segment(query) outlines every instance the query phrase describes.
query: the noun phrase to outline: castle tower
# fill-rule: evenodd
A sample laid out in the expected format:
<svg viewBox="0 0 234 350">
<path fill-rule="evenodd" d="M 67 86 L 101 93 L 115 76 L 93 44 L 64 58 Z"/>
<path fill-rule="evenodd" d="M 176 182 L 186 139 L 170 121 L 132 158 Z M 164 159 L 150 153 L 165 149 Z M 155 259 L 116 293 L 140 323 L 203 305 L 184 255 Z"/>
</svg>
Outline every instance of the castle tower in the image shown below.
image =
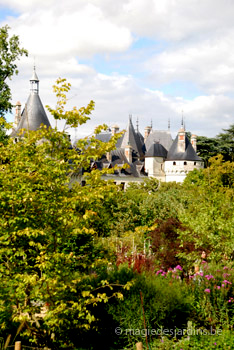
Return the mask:
<svg viewBox="0 0 234 350">
<path fill-rule="evenodd" d="M 11 136 L 16 137 L 21 129 L 32 130 L 38 130 L 42 124 L 48 127 L 51 126 L 39 96 L 39 81 L 34 67 L 33 73 L 30 82 L 30 94 L 27 101 L 17 128 L 12 132 Z"/>
</svg>

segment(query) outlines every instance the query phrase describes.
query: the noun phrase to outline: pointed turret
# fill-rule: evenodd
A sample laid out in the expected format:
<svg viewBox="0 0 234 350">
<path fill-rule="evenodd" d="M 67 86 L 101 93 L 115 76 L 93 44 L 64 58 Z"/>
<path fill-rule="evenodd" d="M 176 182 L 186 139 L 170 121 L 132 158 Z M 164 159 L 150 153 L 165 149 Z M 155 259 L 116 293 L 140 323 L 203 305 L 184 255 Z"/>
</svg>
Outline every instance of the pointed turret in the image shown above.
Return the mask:
<svg viewBox="0 0 234 350">
<path fill-rule="evenodd" d="M 39 129 L 42 124 L 48 127 L 51 126 L 39 96 L 39 80 L 34 67 L 32 77 L 30 80 L 30 94 L 24 109 L 22 113 L 20 121 L 17 128 L 12 132 L 11 136 L 16 137 L 21 129 L 31 130 L 35 130 Z"/>
<path fill-rule="evenodd" d="M 129 145 L 132 147 L 132 151 L 136 154 L 137 154 L 139 158 L 141 158 L 143 157 L 143 153 L 142 149 L 143 145 L 141 140 L 139 136 L 136 132 L 133 126 L 131 116 L 129 116 L 129 120 L 127 128 L 122 140 L 120 147 L 123 148 L 124 148 Z"/>
</svg>

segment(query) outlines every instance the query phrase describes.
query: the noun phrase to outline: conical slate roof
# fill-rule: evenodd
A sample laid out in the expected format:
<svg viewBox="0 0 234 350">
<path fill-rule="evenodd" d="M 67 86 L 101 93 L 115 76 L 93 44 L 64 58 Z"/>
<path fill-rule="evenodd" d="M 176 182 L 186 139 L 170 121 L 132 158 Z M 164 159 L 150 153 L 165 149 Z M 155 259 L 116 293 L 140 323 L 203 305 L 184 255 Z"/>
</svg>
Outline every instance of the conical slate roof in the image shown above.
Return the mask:
<svg viewBox="0 0 234 350">
<path fill-rule="evenodd" d="M 178 142 L 178 135 L 177 135 L 167 155 L 167 160 L 179 160 L 198 161 L 202 161 L 202 160 L 196 153 L 194 149 L 187 136 L 185 136 L 185 152 L 181 152 L 179 151 Z"/>
<path fill-rule="evenodd" d="M 124 135 L 120 146 L 121 148 L 125 148 L 126 146 L 130 145 L 135 152 L 141 157 L 143 156 L 143 152 L 142 149 L 143 145 L 141 141 L 141 139 L 139 135 L 135 130 L 132 123 L 131 117 L 129 117 L 129 122 L 126 131 Z"/>
<path fill-rule="evenodd" d="M 30 79 L 31 89 L 27 102 L 21 116 L 21 118 L 16 130 L 12 132 L 11 136 L 15 137 L 19 133 L 20 129 L 32 130 L 36 130 L 40 128 L 41 124 L 43 124 L 48 127 L 50 127 L 51 126 L 47 116 L 38 93 L 39 89 L 39 81 L 36 73 L 34 68 L 33 77 Z"/>
</svg>

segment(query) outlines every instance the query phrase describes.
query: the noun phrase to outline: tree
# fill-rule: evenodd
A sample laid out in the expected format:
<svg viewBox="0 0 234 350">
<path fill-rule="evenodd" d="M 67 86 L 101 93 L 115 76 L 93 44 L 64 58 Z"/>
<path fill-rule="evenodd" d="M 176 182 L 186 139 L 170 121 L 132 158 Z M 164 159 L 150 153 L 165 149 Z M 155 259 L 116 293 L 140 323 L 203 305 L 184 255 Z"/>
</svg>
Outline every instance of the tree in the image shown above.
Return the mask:
<svg viewBox="0 0 234 350">
<path fill-rule="evenodd" d="M 113 148 L 119 135 L 114 135 L 108 144 L 102 143 L 93 136 L 88 139 L 79 140 L 76 149 L 70 147 L 70 143 L 66 133 L 50 128 L 42 127 L 36 131 L 29 131 L 15 144 L 12 139 L 1 149 L 0 162 L 0 206 L 0 279 L 1 283 L 0 298 L 0 321 L 2 328 L 6 322 L 6 315 L 11 314 L 11 321 L 17 324 L 21 323 L 24 334 L 39 345 L 53 347 L 55 343 L 60 348 L 66 343 L 71 350 L 74 346 L 73 340 L 66 336 L 68 330 L 73 333 L 82 328 L 87 328 L 94 319 L 91 305 L 108 300 L 107 289 L 108 281 L 103 281 L 94 291 L 88 282 L 97 276 L 100 268 L 106 265 L 105 248 L 95 243 L 95 238 L 98 234 L 95 224 L 95 219 L 102 209 L 101 203 L 115 196 L 119 189 L 113 183 L 101 180 L 102 173 L 97 170 L 85 174 L 86 186 L 82 187 L 77 180 L 82 172 L 89 167 L 90 159 L 96 159 Z M 60 102 L 55 110 L 49 109 L 57 119 L 64 119 L 70 127 L 76 127 L 86 121 L 95 105 L 92 100 L 87 107 L 65 111 L 66 95 L 70 87 L 64 79 L 59 79 L 54 87 Z M 95 130 L 95 134 L 106 128 L 104 124 Z"/>
<path fill-rule="evenodd" d="M 203 136 L 199 136 L 197 140 L 197 150 L 200 157 L 204 160 L 206 168 L 208 165 L 209 158 L 216 156 L 220 154 L 223 156 L 225 161 L 233 161 L 234 159 L 234 124 L 227 129 L 223 129 L 224 133 L 219 133 L 216 137 L 212 138 L 205 137 Z"/>
<path fill-rule="evenodd" d="M 191 230 L 180 232 L 180 238 L 182 242 L 189 240 L 194 243 L 198 250 L 206 250 L 210 252 L 209 258 L 216 260 L 223 259 L 224 254 L 228 257 L 232 256 L 234 250 L 233 207 L 233 198 L 234 194 L 233 190 L 234 178 L 234 163 L 229 161 L 225 162 L 222 155 L 219 155 L 210 159 L 208 168 L 194 171 L 188 174 L 183 184 L 184 190 L 188 198 L 185 204 L 178 212 L 178 216 L 182 223 Z M 195 255 L 188 255 L 183 258 L 194 261 Z"/>
<path fill-rule="evenodd" d="M 11 91 L 6 79 L 11 79 L 14 74 L 18 74 L 17 66 L 15 62 L 22 56 L 25 55 L 27 56 L 27 52 L 24 48 L 20 48 L 19 36 L 14 35 L 9 38 L 9 27 L 10 26 L 6 25 L 0 29 L 0 116 L 4 116 L 4 114 L 12 109 L 12 105 L 10 101 L 11 99 Z"/>
<path fill-rule="evenodd" d="M 197 151 L 199 156 L 203 159 L 205 167 L 209 166 L 208 165 L 208 162 L 211 157 L 215 156 L 220 153 L 219 142 L 217 138 L 210 138 L 203 136 L 199 136 L 197 140 Z"/>
<path fill-rule="evenodd" d="M 217 138 L 219 142 L 219 146 L 220 150 L 219 153 L 223 155 L 225 160 L 228 161 L 234 161 L 234 124 L 233 124 L 227 129 L 223 129 L 224 133 L 221 133 L 217 135 Z"/>
</svg>

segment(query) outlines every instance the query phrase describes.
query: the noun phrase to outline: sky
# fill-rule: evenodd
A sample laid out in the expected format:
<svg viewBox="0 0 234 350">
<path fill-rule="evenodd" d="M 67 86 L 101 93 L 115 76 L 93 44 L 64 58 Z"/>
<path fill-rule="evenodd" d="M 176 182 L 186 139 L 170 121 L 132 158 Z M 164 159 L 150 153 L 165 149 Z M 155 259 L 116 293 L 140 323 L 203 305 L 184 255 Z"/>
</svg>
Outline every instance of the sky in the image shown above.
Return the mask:
<svg viewBox="0 0 234 350">
<path fill-rule="evenodd" d="M 187 131 L 200 136 L 214 137 L 234 123 L 234 0 L 228 0 L 58 0 L 0 0 L 0 27 L 8 24 L 11 28 L 10 35 L 15 34 L 19 36 L 21 46 L 28 50 L 29 56 L 21 58 L 16 62 L 20 73 L 9 82 L 12 90 L 12 103 L 21 102 L 22 106 L 26 103 L 29 93 L 29 79 L 31 78 L 34 64 L 40 81 L 40 97 L 44 106 L 55 107 L 56 101 L 52 87 L 58 77 L 66 78 L 71 84 L 67 108 L 86 106 L 90 100 L 95 100 L 95 109 L 89 122 L 74 132 L 67 130 L 72 134 L 72 138 L 81 137 L 91 134 L 96 126 L 104 123 L 111 127 L 115 123 L 122 129 L 126 128 L 130 114 L 134 125 L 139 124 L 139 130 L 143 133 L 146 126 L 152 125 L 154 130 L 167 130 L 169 119 L 173 136 L 179 130 L 183 116 Z M 52 125 L 55 123 L 46 111 Z M 14 116 L 9 114 L 8 119 L 13 121 Z"/>
</svg>

